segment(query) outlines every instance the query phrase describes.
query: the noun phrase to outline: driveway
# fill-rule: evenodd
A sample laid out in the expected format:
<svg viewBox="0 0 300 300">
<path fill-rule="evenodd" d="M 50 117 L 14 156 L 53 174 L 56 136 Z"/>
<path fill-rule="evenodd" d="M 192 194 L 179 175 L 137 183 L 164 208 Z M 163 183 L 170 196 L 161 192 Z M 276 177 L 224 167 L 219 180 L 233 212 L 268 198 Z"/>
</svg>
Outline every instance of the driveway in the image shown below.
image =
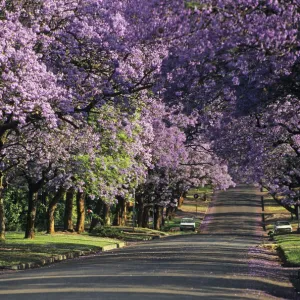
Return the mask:
<svg viewBox="0 0 300 300">
<path fill-rule="evenodd" d="M 81 299 L 128 299 L 132 300 L 165 299 L 179 300 L 188 299 L 293 299 L 293 289 L 278 262 L 276 255 L 258 246 L 262 241 L 262 232 L 260 224 L 260 200 L 256 188 L 245 186 L 240 187 L 217 194 L 202 226 L 201 234 L 181 236 L 156 240 L 105 253 L 95 256 L 66 261 L 42 268 L 7 274 L 0 277 L 0 299 L 7 300 Z"/>
</svg>

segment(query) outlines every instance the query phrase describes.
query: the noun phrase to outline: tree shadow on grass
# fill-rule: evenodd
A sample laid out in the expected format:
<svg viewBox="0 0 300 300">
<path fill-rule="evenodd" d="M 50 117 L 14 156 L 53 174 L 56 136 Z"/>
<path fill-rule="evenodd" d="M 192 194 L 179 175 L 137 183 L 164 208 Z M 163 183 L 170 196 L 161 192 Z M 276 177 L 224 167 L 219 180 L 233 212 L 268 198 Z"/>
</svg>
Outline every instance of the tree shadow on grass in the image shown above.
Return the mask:
<svg viewBox="0 0 300 300">
<path fill-rule="evenodd" d="M 44 259 L 52 257 L 58 255 L 65 255 L 71 252 L 77 253 L 81 251 L 101 251 L 101 247 L 92 245 L 68 243 L 48 243 L 42 244 L 28 243 L 24 244 L 12 243 L 13 244 L 6 243 L 1 245 L 0 254 L 0 268 L 20 264 L 32 262 L 37 263 Z"/>
</svg>

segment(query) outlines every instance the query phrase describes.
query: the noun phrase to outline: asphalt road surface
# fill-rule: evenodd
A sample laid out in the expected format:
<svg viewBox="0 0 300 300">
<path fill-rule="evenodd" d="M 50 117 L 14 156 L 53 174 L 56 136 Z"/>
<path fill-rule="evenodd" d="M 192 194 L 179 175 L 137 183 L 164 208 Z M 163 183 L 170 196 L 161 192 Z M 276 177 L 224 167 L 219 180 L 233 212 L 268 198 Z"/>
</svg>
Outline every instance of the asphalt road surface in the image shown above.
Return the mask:
<svg viewBox="0 0 300 300">
<path fill-rule="evenodd" d="M 292 299 L 293 291 L 291 284 L 280 277 L 280 266 L 274 268 L 273 257 L 265 257 L 265 261 L 270 260 L 270 266 L 262 264 L 256 259 L 255 250 L 262 240 L 262 233 L 260 223 L 260 199 L 255 189 L 246 186 L 218 193 L 216 198 L 203 225 L 201 234 L 160 239 L 101 254 L 97 256 L 66 261 L 46 267 L 2 275 L 0 279 L 0 300 L 12 300 L 79 299 L 129 299 L 133 300 L 164 299 L 180 300 L 187 299 Z"/>
</svg>

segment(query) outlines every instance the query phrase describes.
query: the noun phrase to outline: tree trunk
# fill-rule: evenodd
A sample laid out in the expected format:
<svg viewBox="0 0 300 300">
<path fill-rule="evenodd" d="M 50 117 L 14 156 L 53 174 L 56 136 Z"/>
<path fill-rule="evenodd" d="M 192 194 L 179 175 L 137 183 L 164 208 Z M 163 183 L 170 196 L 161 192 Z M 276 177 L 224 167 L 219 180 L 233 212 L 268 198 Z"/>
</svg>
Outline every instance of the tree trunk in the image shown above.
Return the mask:
<svg viewBox="0 0 300 300">
<path fill-rule="evenodd" d="M 35 234 L 35 221 L 36 217 L 37 203 L 38 195 L 37 190 L 33 188 L 33 186 L 29 184 L 28 204 L 27 221 L 25 234 L 25 238 L 32 239 L 34 238 Z"/>
<path fill-rule="evenodd" d="M 89 232 L 93 232 L 92 231 L 96 226 L 99 223 L 101 214 L 104 206 L 104 203 L 101 198 L 99 198 L 96 204 L 96 206 L 94 210 L 92 220 L 90 225 Z"/>
<path fill-rule="evenodd" d="M 116 226 L 120 226 L 120 207 L 118 203 L 116 206 L 116 209 L 113 221 L 113 225 Z"/>
<path fill-rule="evenodd" d="M 50 201 L 48 208 L 47 215 L 47 233 L 50 234 L 54 234 L 55 232 L 55 225 L 54 216 L 55 210 L 60 199 L 64 197 L 65 191 L 65 189 L 61 187 L 60 187 L 58 191 L 56 192 L 54 196 Z"/>
<path fill-rule="evenodd" d="M 5 218 L 4 201 L 4 189 L 3 182 L 4 176 L 0 174 L 0 241 L 5 240 Z"/>
<path fill-rule="evenodd" d="M 122 197 L 119 196 L 117 197 L 118 203 L 116 206 L 116 212 L 113 223 L 114 226 L 124 226 L 126 222 L 126 200 Z"/>
<path fill-rule="evenodd" d="M 149 226 L 149 214 L 150 206 L 145 206 L 143 210 L 142 221 L 142 227 L 144 228 L 148 228 Z"/>
<path fill-rule="evenodd" d="M 166 208 L 166 217 L 169 221 L 170 217 L 169 218 L 170 215 L 170 208 L 168 205 Z"/>
<path fill-rule="evenodd" d="M 159 230 L 161 229 L 163 213 L 163 207 L 161 206 L 155 205 L 155 209 L 153 221 L 154 223 L 154 228 L 155 230 Z"/>
<path fill-rule="evenodd" d="M 110 226 L 111 221 L 110 218 L 110 205 L 106 203 L 104 203 L 103 212 L 103 220 L 104 226 Z"/>
<path fill-rule="evenodd" d="M 119 222 L 120 226 L 125 226 L 126 224 L 127 216 L 127 212 L 126 199 L 124 197 L 120 197 L 120 207 Z"/>
<path fill-rule="evenodd" d="M 183 196 L 180 196 L 178 203 L 178 207 L 181 207 L 183 204 L 184 200 Z"/>
<path fill-rule="evenodd" d="M 77 219 L 76 230 L 79 234 L 80 233 L 84 232 L 85 214 L 85 193 L 83 192 L 78 192 L 77 195 L 76 199 L 77 209 Z"/>
<path fill-rule="evenodd" d="M 42 178 L 36 182 L 32 182 L 34 181 L 30 178 L 27 178 L 28 186 L 28 204 L 27 221 L 25 233 L 25 238 L 28 238 L 33 239 L 35 235 L 35 223 L 37 208 L 38 196 L 38 192 L 42 187 L 45 181 L 45 174 L 43 171 L 42 176 Z"/>
<path fill-rule="evenodd" d="M 175 207 L 171 206 L 168 206 L 166 209 L 166 217 L 168 220 L 172 220 L 175 216 Z"/>
<path fill-rule="evenodd" d="M 136 197 L 137 203 L 137 225 L 138 227 L 142 227 L 143 221 L 143 215 L 144 207 L 142 197 L 137 195 Z"/>
<path fill-rule="evenodd" d="M 169 220 L 173 219 L 172 218 L 172 211 L 173 207 L 169 206 L 166 208 L 166 218 Z"/>
<path fill-rule="evenodd" d="M 67 231 L 73 232 L 74 231 L 73 220 L 72 222 L 73 210 L 73 200 L 75 192 L 75 188 L 71 188 L 67 191 L 66 196 L 65 208 L 64 217 L 64 230 Z"/>
</svg>

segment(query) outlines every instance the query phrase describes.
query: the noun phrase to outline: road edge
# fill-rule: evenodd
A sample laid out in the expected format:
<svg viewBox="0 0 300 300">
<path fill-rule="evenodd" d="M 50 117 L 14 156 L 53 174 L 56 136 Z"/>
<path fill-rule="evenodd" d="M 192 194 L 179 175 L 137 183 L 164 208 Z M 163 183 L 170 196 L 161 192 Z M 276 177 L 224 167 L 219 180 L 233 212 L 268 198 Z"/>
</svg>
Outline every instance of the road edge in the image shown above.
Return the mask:
<svg viewBox="0 0 300 300">
<path fill-rule="evenodd" d="M 117 249 L 122 248 L 126 246 L 125 242 L 120 241 L 120 242 L 103 246 L 104 247 L 99 247 L 99 251 L 90 250 L 86 251 L 75 251 L 69 252 L 63 255 L 55 255 L 55 256 L 39 260 L 38 262 L 33 262 L 25 263 L 9 266 L 4 266 L 0 268 L 2 270 L 12 270 L 16 271 L 19 270 L 23 270 L 37 268 L 55 263 L 66 260 L 71 259 L 77 258 L 81 256 L 86 256 L 100 253 Z"/>
</svg>

